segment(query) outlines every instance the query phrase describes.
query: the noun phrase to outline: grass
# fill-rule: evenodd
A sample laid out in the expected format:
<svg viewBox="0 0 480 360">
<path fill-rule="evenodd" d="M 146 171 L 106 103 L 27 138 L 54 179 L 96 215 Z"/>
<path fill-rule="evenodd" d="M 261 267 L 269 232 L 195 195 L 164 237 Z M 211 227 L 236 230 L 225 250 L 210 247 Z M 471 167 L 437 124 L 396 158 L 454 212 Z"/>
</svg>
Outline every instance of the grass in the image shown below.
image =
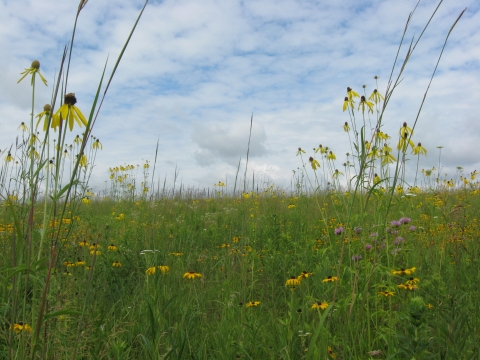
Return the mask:
<svg viewBox="0 0 480 360">
<path fill-rule="evenodd" d="M 121 166 L 110 169 L 111 187 L 102 197 L 87 187 L 96 154 L 102 146 L 91 132 L 112 79 L 129 42 L 129 36 L 104 87 L 104 69 L 88 117 L 75 107 L 76 97 L 66 89 L 77 19 L 87 2 L 82 0 L 76 14 L 70 47 L 64 51 L 52 103 L 43 111 L 44 137 L 38 140 L 33 115 L 29 125 L 20 126 L 23 136 L 17 147 L 6 150 L 0 171 L 2 204 L 0 208 L 1 279 L 0 296 L 0 357 L 10 359 L 235 359 L 430 359 L 479 359 L 479 227 L 480 197 L 476 171 L 465 177 L 460 170 L 455 179 L 440 179 L 440 169 L 417 170 L 424 147 L 411 141 L 421 108 L 412 126 L 401 124 L 396 151 L 390 147 L 390 137 L 382 132 L 383 115 L 423 34 L 409 45 L 403 64 L 394 63 L 385 93 L 359 94 L 348 87 L 344 107 L 349 120 L 344 125 L 352 151 L 339 171 L 333 150 L 320 145 L 307 160 L 301 147 L 296 153 L 302 166 L 294 173 L 290 192 L 270 185 L 263 189 L 248 184 L 246 163 L 241 193 L 240 161 L 233 191 L 220 181 L 207 191 L 192 191 L 182 187 L 169 189 L 154 179 L 155 164 L 143 163 L 139 181 L 136 167 Z M 32 86 L 32 115 L 37 109 L 34 95 L 41 64 L 34 61 L 21 80 L 30 76 Z M 407 182 L 406 161 L 413 155 L 417 161 L 414 184 Z M 87 127 L 68 147 L 71 127 Z M 437 66 L 449 36 L 463 11 L 450 28 L 438 59 Z M 400 52 L 413 11 L 407 22 L 399 48 Z M 436 71 L 436 66 L 425 93 L 426 97 Z"/>
</svg>

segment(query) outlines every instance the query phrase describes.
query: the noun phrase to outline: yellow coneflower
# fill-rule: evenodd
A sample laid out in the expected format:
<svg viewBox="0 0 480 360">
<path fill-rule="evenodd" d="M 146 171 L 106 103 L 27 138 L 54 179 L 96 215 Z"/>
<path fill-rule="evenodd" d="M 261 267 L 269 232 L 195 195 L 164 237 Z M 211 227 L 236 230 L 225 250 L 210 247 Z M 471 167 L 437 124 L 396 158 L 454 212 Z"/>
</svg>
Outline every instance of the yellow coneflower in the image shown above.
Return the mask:
<svg viewBox="0 0 480 360">
<path fill-rule="evenodd" d="M 312 157 L 310 157 L 309 160 L 311 166 L 313 170 L 318 170 L 316 169 L 320 167 L 320 163 L 317 160 Z"/>
<path fill-rule="evenodd" d="M 82 127 L 82 124 L 87 127 L 87 121 L 86 119 L 78 107 L 75 106 L 77 100 L 74 93 L 67 93 L 64 98 L 64 104 L 59 108 L 54 116 L 54 121 L 52 121 L 52 127 L 55 128 L 60 126 L 61 121 L 66 121 L 68 124 L 71 132 L 73 129 L 75 120 L 79 126 Z"/>
<path fill-rule="evenodd" d="M 90 204 L 91 201 L 90 200 L 88 197 L 83 197 L 82 199 L 82 203 L 87 204 L 87 205 Z"/>
<path fill-rule="evenodd" d="M 100 143 L 99 139 L 95 139 L 97 140 L 92 144 L 92 148 L 94 149 L 98 149 L 102 150 L 103 148 L 102 144 Z"/>
<path fill-rule="evenodd" d="M 361 96 L 361 99 L 357 110 L 360 110 L 360 108 L 363 114 L 365 110 L 365 104 L 368 108 L 368 111 L 372 113 L 373 115 L 373 110 L 374 104 L 371 102 L 366 100 L 365 96 Z"/>
<path fill-rule="evenodd" d="M 348 108 L 349 106 L 353 111 L 354 107 L 354 101 L 349 99 L 350 98 L 346 97 L 344 98 L 343 107 L 343 111 L 346 111 Z"/>
<path fill-rule="evenodd" d="M 13 328 L 12 326 L 9 328 L 14 330 L 16 334 L 18 334 L 23 331 L 28 332 L 32 332 L 32 328 L 26 323 L 20 322 L 13 324 Z"/>
<path fill-rule="evenodd" d="M 39 69 L 40 69 L 40 63 L 38 60 L 34 60 L 31 64 L 31 68 L 27 68 L 22 72 L 21 73 L 22 77 L 17 81 L 17 83 L 21 82 L 26 76 L 30 74 L 32 75 L 31 83 L 33 86 L 34 80 L 35 73 L 39 75 L 43 83 L 47 86 L 47 82 L 46 80 L 41 73 Z"/>
<path fill-rule="evenodd" d="M 313 309 L 319 309 L 324 310 L 330 305 L 326 302 L 316 302 L 318 303 L 314 303 L 311 307 Z"/>
<path fill-rule="evenodd" d="M 354 97 L 360 97 L 360 95 L 354 91 L 349 87 L 347 87 L 347 96 L 350 101 L 352 101 Z"/>
<path fill-rule="evenodd" d="M 373 100 L 375 103 L 376 104 L 380 102 L 380 101 L 385 99 L 384 98 L 377 90 L 378 89 L 374 89 L 372 93 L 369 98 L 369 100 Z"/>
<path fill-rule="evenodd" d="M 395 294 L 395 292 L 389 291 L 381 291 L 377 293 L 377 296 L 383 296 L 387 297 L 390 296 L 394 296 Z"/>
<path fill-rule="evenodd" d="M 327 159 L 332 160 L 336 160 L 336 158 L 335 154 L 331 151 L 330 150 L 327 156 Z"/>
<path fill-rule="evenodd" d="M 339 277 L 334 276 L 329 276 L 321 281 L 324 283 L 331 282 L 333 282 L 340 280 L 337 278 Z"/>
<path fill-rule="evenodd" d="M 191 279 L 202 278 L 202 274 L 194 272 L 195 271 L 190 271 L 185 273 L 184 272 L 183 278 L 186 279 Z"/>
<path fill-rule="evenodd" d="M 419 142 L 417 146 L 412 149 L 412 154 L 417 155 L 425 155 L 427 154 L 427 150 L 423 147 L 421 143 Z"/>
<path fill-rule="evenodd" d="M 261 302 L 259 301 L 249 301 L 251 302 L 247 302 L 245 306 L 248 308 L 251 307 L 255 307 L 261 304 Z"/>
<path fill-rule="evenodd" d="M 20 126 L 18 127 L 19 131 L 20 129 L 24 132 L 27 132 L 28 131 L 28 127 L 26 126 L 24 122 L 21 122 Z"/>
<path fill-rule="evenodd" d="M 113 267 L 120 267 L 123 265 L 118 261 L 114 261 L 112 264 Z"/>
<path fill-rule="evenodd" d="M 5 158 L 5 161 L 8 162 L 12 162 L 14 160 L 13 155 L 12 157 L 10 150 Z"/>
<path fill-rule="evenodd" d="M 286 286 L 299 286 L 301 283 L 301 277 L 300 279 L 294 276 L 290 276 L 292 277 L 286 281 Z"/>
</svg>

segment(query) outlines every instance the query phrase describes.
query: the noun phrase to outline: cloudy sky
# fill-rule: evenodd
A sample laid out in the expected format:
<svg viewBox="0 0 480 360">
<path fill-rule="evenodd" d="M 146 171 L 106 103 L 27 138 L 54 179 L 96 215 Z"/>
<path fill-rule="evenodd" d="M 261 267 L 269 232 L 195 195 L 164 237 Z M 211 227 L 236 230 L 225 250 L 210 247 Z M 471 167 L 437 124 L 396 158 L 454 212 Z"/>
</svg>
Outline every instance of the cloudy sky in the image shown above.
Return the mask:
<svg viewBox="0 0 480 360">
<path fill-rule="evenodd" d="M 307 158 L 319 144 L 330 147 L 337 155 L 339 169 L 351 147 L 342 126 L 349 118 L 342 108 L 347 85 L 362 94 L 364 84 L 368 96 L 376 86 L 374 76 L 378 76 L 378 90 L 384 94 L 406 20 L 418 0 L 354 0 L 334 1 L 312 0 L 150 0 L 114 78 L 93 133 L 103 143 L 103 150 L 97 156 L 91 184 L 101 190 L 109 176 L 108 168 L 124 164 L 142 164 L 146 160 L 153 162 L 158 139 L 157 174 L 171 185 L 176 167 L 181 183 L 196 188 L 210 186 L 221 180 L 233 187 L 238 161 L 242 159 L 241 173 L 243 178 L 251 114 L 253 118 L 248 179 L 254 171 L 256 180 L 289 187 L 293 171 L 301 166 L 300 158 L 295 156 L 299 146 L 307 150 Z M 480 101 L 480 3 L 476 0 L 445 0 L 415 50 L 404 73 L 402 83 L 394 93 L 386 111 L 382 130 L 392 136 L 392 145 L 396 145 L 398 130 L 404 121 L 413 124 L 448 31 L 463 9 L 468 8 L 451 35 L 417 124 L 413 141 L 422 143 L 429 155 L 420 159 L 420 168 L 438 166 L 439 146 L 443 146 L 441 155 L 442 171 L 452 177 L 458 165 L 467 173 L 480 168 L 480 119 L 478 108 Z M 48 103 L 64 46 L 69 43 L 78 2 L 73 0 L 0 0 L 0 107 L 0 150 L 8 149 L 19 134 L 17 127 L 23 121 L 29 123 L 31 87 L 28 80 L 17 84 L 21 71 L 37 58 L 41 63 L 41 71 L 49 81 L 49 87 L 38 86 L 36 94 L 37 113 Z M 79 108 L 88 114 L 105 61 L 109 55 L 108 75 L 143 5 L 143 0 L 90 0 L 80 13 L 67 91 L 76 93 Z M 439 1 L 425 0 L 420 3 L 411 21 L 399 59 L 403 60 L 410 41 L 418 37 Z M 71 136 L 82 132 L 77 127 Z"/>
</svg>

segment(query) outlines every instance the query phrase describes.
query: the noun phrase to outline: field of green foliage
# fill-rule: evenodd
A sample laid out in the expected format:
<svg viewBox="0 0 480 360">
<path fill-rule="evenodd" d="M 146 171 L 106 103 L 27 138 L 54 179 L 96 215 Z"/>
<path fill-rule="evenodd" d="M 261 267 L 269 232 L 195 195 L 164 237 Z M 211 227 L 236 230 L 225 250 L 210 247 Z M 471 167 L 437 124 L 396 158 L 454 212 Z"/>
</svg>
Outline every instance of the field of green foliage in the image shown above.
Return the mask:
<svg viewBox="0 0 480 360">
<path fill-rule="evenodd" d="M 333 149 L 320 145 L 310 154 L 301 148 L 295 150 L 300 166 L 293 176 L 291 190 L 278 188 L 273 183 L 261 189 L 238 170 L 234 187 L 212 178 L 213 188 L 204 190 L 154 188 L 156 160 L 137 167 L 128 165 L 110 168 L 110 188 L 102 194 L 94 193 L 88 185 L 97 152 L 102 150 L 102 143 L 91 134 L 106 93 L 129 41 L 129 37 L 108 80 L 102 75 L 90 111 L 78 109 L 76 96 L 63 87 L 68 76 L 71 51 L 65 51 L 58 77 L 54 82 L 52 104 L 36 105 L 34 93 L 46 84 L 37 59 L 22 73 L 19 81 L 29 81 L 32 86 L 32 117 L 19 125 L 18 144 L 2 150 L 0 170 L 0 359 L 449 359 L 480 359 L 480 318 L 480 192 L 476 170 L 466 175 L 460 167 L 454 179 L 442 179 L 440 155 L 438 168 L 419 169 L 420 157 L 428 153 L 421 143 L 412 141 L 418 118 L 398 126 L 399 132 L 392 137 L 382 131 L 385 110 L 422 35 L 409 48 L 403 63 L 395 63 L 385 91 L 380 92 L 376 75 L 374 92 L 360 94 L 348 87 L 343 99 L 344 129 L 352 152 L 338 161 Z M 416 161 L 416 174 L 406 174 L 406 161 Z M 80 1 L 72 36 L 71 49 L 77 20 L 87 1 Z M 450 29 L 449 36 L 463 12 Z M 73 130 L 83 133 L 74 137 Z"/>
</svg>

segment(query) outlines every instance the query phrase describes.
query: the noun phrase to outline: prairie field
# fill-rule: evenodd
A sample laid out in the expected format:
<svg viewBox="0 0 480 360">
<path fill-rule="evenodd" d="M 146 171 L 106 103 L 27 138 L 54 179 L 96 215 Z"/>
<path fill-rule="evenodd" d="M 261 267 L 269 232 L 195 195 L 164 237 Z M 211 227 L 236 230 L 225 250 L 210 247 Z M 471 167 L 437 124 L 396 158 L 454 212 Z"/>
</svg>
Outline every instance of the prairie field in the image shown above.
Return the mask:
<svg viewBox="0 0 480 360">
<path fill-rule="evenodd" d="M 321 144 L 308 151 L 292 145 L 291 156 L 299 161 L 287 188 L 257 174 L 249 165 L 253 120 L 251 116 L 249 138 L 245 138 L 246 158 L 238 160 L 234 181 L 212 179 L 209 187 L 188 187 L 180 181 L 175 167 L 173 186 L 158 174 L 159 142 L 151 158 L 136 166 L 124 164 L 103 169 L 107 179 L 104 191 L 90 184 L 98 153 L 107 150 L 92 133 L 110 85 L 148 1 L 144 4 L 109 75 L 104 66 L 90 108 L 77 104 L 77 96 L 67 87 L 77 22 L 88 0 L 79 0 L 70 42 L 66 45 L 49 91 L 38 59 L 18 75 L 18 82 L 31 84 L 31 116 L 20 123 L 11 143 L 0 148 L 0 359 L 255 359 L 480 359 L 480 185 L 477 171 L 459 166 L 448 177 L 444 171 L 441 146 L 429 151 L 437 165 L 421 168 L 428 150 L 418 140 L 422 135 L 416 127 L 450 35 L 466 10 L 454 19 L 438 51 L 425 92 L 411 121 L 398 123 L 394 134 L 387 135 L 385 124 L 396 124 L 386 111 L 424 33 L 442 2 L 432 12 L 418 37 L 404 39 L 416 6 L 406 23 L 390 75 L 383 82 L 375 75 L 371 93 L 362 84 L 339 95 L 338 113 L 343 109 L 342 139 L 329 138 L 332 144 Z M 51 103 L 39 104 L 37 100 L 39 91 L 51 92 Z M 341 156 L 333 146 L 345 139 L 349 152 Z"/>
</svg>

